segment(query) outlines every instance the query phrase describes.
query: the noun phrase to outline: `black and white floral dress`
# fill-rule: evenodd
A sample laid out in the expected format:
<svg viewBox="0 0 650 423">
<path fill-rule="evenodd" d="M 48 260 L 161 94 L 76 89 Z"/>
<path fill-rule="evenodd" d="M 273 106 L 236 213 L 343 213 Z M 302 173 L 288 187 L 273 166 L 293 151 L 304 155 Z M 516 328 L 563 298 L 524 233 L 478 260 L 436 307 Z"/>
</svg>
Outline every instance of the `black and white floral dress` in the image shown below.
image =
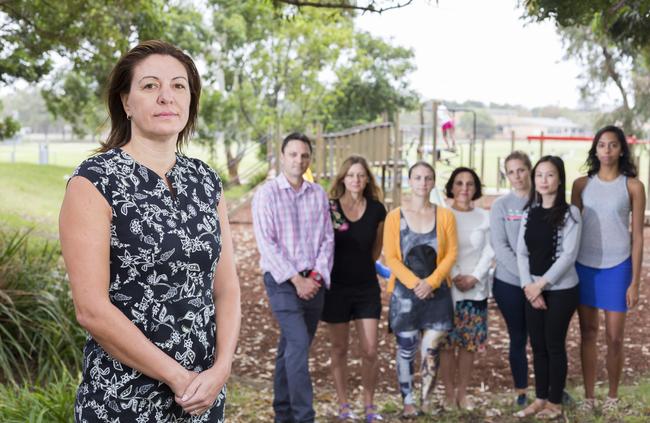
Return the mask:
<svg viewBox="0 0 650 423">
<path fill-rule="evenodd" d="M 166 174 L 173 190 L 155 173 L 137 162 L 120 148 L 86 159 L 72 175 L 85 177 L 93 183 L 112 208 L 112 220 L 110 228 L 110 277 L 109 296 L 112 303 L 123 313 L 158 347 L 187 369 L 199 372 L 211 367 L 214 361 L 216 330 L 213 296 L 213 276 L 221 251 L 220 225 L 216 209 L 222 194 L 222 185 L 218 175 L 203 162 L 177 154 L 175 166 Z M 85 346 L 82 379 L 75 402 L 75 418 L 77 422 L 220 422 L 224 421 L 225 386 L 210 410 L 199 416 L 189 416 L 174 400 L 174 394 L 168 386 L 125 365 L 110 356 L 90 335 Z"/>
</svg>

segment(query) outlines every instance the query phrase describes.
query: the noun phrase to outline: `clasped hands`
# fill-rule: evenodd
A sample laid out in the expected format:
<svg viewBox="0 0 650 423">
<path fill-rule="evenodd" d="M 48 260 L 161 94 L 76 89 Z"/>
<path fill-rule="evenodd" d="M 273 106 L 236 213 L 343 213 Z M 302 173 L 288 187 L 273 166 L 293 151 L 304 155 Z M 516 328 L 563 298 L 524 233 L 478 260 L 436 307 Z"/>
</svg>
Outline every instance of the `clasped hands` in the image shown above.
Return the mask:
<svg viewBox="0 0 650 423">
<path fill-rule="evenodd" d="M 453 283 L 459 291 L 464 292 L 468 291 L 474 288 L 474 286 L 478 283 L 478 279 L 470 275 L 465 275 L 459 274 L 452 278 Z"/>
<path fill-rule="evenodd" d="M 304 277 L 299 274 L 297 274 L 290 279 L 291 283 L 295 286 L 297 293 L 298 297 L 304 300 L 310 300 L 315 297 L 322 285 L 313 279 L 309 277 Z"/>
<path fill-rule="evenodd" d="M 194 415 L 198 415 L 202 414 L 212 407 L 216 400 L 229 375 L 229 369 L 217 362 L 212 367 L 199 373 L 182 368 L 176 382 L 168 384 L 175 395 L 175 400 L 183 409 L 187 413 Z"/>
<path fill-rule="evenodd" d="M 413 290 L 415 294 L 419 299 L 424 300 L 429 298 L 433 296 L 433 289 L 424 279 L 420 279 L 417 283 Z"/>
<path fill-rule="evenodd" d="M 531 304 L 533 308 L 542 310 L 546 310 L 547 308 L 544 298 L 541 294 L 548 281 L 543 278 L 541 278 L 536 281 L 525 286 L 524 289 L 524 293 L 527 299 Z"/>
</svg>

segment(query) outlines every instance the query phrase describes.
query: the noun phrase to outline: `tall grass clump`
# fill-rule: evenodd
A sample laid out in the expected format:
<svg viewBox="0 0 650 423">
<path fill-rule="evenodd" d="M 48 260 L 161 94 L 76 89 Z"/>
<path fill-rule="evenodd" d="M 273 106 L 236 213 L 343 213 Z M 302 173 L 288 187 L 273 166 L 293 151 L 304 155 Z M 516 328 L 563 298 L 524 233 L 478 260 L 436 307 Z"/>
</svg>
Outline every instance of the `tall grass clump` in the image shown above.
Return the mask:
<svg viewBox="0 0 650 423">
<path fill-rule="evenodd" d="M 78 374 L 81 361 L 81 355 L 85 334 L 75 319 L 74 307 L 64 272 L 60 263 L 60 251 L 58 243 L 30 237 L 29 231 L 9 231 L 0 229 L 0 382 L 47 382 L 50 375 L 60 375 L 63 371 Z"/>
<path fill-rule="evenodd" d="M 53 375 L 47 384 L 34 386 L 10 384 L 0 385 L 0 421 L 4 423 L 22 423 L 26 422 L 35 423 L 68 423 L 74 421 L 73 408 L 78 382 L 68 371 L 63 371 L 59 374 Z"/>
</svg>

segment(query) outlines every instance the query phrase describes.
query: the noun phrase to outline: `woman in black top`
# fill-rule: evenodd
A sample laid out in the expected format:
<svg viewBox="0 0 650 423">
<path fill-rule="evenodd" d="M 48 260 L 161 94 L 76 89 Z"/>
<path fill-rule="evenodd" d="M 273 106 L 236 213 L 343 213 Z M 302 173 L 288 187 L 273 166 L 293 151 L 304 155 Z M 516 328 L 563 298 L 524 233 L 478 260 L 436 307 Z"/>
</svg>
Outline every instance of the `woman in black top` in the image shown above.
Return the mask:
<svg viewBox="0 0 650 423">
<path fill-rule="evenodd" d="M 346 387 L 349 322 L 354 319 L 362 353 L 362 381 L 366 421 L 371 422 L 381 418 L 375 411 L 373 400 L 378 371 L 377 352 L 377 331 L 381 310 L 380 289 L 375 271 L 375 262 L 381 253 L 383 224 L 387 213 L 381 201 L 381 193 L 365 159 L 360 156 L 352 156 L 344 161 L 330 192 L 331 215 L 335 232 L 335 248 L 330 290 L 326 291 L 322 320 L 328 323 L 331 345 L 332 372 L 339 401 L 339 420 L 356 419 L 349 405 Z"/>
<path fill-rule="evenodd" d="M 518 237 L 517 256 L 520 282 L 527 300 L 525 315 L 533 353 L 536 399 L 531 405 L 515 414 L 518 418 L 534 415 L 538 418 L 553 419 L 562 416 L 561 402 L 567 374 L 566 337 L 571 318 L 578 305 L 578 281 L 575 264 L 580 239 L 581 221 L 579 210 L 568 204 L 565 197 L 566 181 L 563 161 L 558 156 L 543 156 L 532 170 L 532 188 L 530 198 L 526 206 Z"/>
</svg>

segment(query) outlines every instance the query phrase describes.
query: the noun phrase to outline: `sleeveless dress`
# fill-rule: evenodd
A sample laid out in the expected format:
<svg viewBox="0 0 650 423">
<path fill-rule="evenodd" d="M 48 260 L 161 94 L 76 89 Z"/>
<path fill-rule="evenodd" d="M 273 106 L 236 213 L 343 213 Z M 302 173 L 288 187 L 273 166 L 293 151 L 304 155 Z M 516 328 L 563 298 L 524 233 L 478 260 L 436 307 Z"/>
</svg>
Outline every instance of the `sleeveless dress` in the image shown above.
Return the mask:
<svg viewBox="0 0 650 423">
<path fill-rule="evenodd" d="M 408 288 L 397 279 L 390 299 L 389 310 L 389 321 L 390 329 L 396 333 L 417 330 L 428 330 L 446 331 L 452 329 L 454 311 L 451 290 L 445 281 L 434 292 L 433 297 L 423 300 L 417 297 L 413 290 Z M 419 233 L 411 230 L 404 216 L 400 210 L 400 247 L 404 257 L 403 262 L 418 278 L 424 279 L 433 273 L 436 269 L 438 245 L 437 232 L 437 222 L 432 230 L 427 233 Z"/>
<path fill-rule="evenodd" d="M 627 185 L 627 176 L 621 175 L 611 181 L 603 181 L 596 175 L 589 177 L 581 196 L 583 207 L 582 215 L 583 227 L 580 248 L 576 263 L 576 268 L 580 281 L 580 304 L 609 311 L 627 312 L 626 293 L 632 279 L 631 236 L 629 229 L 631 207 Z"/>
<path fill-rule="evenodd" d="M 120 149 L 114 149 L 85 160 L 71 176 L 82 176 L 92 182 L 113 209 L 110 230 L 110 276 L 109 293 L 110 301 L 159 348 L 189 370 L 199 372 L 209 368 L 214 364 L 216 335 L 215 310 L 213 299 L 213 276 L 221 251 L 220 223 L 216 209 L 222 194 L 222 184 L 218 175 L 203 162 L 177 154 L 175 166 L 165 175 L 173 187 L 173 193 L 164 180 Z M 174 400 L 174 394 L 167 385 L 121 363 L 109 355 L 90 335 L 85 345 L 81 384 L 78 389 L 74 408 L 76 422 L 220 422 L 224 421 L 225 387 L 221 391 L 211 409 L 198 416 L 189 416 Z"/>
</svg>

